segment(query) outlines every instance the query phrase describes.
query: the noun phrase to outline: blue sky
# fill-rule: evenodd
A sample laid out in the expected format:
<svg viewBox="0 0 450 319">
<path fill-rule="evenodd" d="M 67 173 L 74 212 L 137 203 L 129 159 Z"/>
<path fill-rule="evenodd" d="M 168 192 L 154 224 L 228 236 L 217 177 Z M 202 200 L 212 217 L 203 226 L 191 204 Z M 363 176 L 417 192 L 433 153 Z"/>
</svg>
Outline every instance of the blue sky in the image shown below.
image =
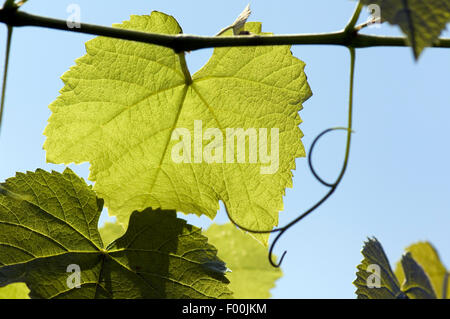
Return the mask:
<svg viewBox="0 0 450 319">
<path fill-rule="evenodd" d="M 396 262 L 407 245 L 420 240 L 430 240 L 438 250 L 446 266 L 450 268 L 450 243 L 449 236 L 450 214 L 450 153 L 447 139 L 450 116 L 450 51 L 443 49 L 427 49 L 416 64 L 409 48 L 372 48 L 358 50 L 355 86 L 354 134 L 348 171 L 335 195 L 312 215 L 285 234 L 278 244 L 276 253 L 288 252 L 282 267 L 284 276 L 272 291 L 273 298 L 354 298 L 355 268 L 362 258 L 360 251 L 366 236 L 375 236 L 381 241 L 392 264 Z M 63 171 L 63 166 L 46 164 L 42 133 L 50 113 L 48 106 L 58 95 L 63 83 L 59 78 L 84 52 L 84 42 L 93 37 L 59 31 L 34 28 L 21 28 L 14 31 L 6 105 L 0 140 L 0 182 L 18 172 L 40 168 Z M 126 2 L 115 0 L 71 0 L 30 0 L 23 8 L 26 12 L 66 19 L 68 4 L 75 3 L 80 6 L 82 21 L 105 25 L 127 20 L 131 14 L 149 14 L 153 9 L 173 15 L 179 22 L 185 33 L 211 35 L 230 24 L 247 4 L 248 0 L 208 1 L 135 0 Z M 326 128 L 346 125 L 348 92 L 349 54 L 345 48 L 329 46 L 295 46 L 292 50 L 294 55 L 306 62 L 306 71 L 314 96 L 305 103 L 300 114 L 303 120 L 304 144 L 308 151 L 314 137 Z M 249 21 L 263 21 L 263 30 L 279 34 L 335 31 L 343 27 L 354 9 L 355 1 L 341 0 L 293 1 L 251 1 L 253 14 Z M 280 224 L 284 225 L 323 196 L 327 189 L 315 181 L 308 169 L 306 159 L 298 159 L 293 189 L 288 189 L 284 199 L 285 209 L 280 214 Z M 320 140 L 314 156 L 315 167 L 323 177 L 331 181 L 336 177 L 342 163 L 345 145 L 345 132 L 336 132 Z M 209 59 L 212 50 L 202 50 L 188 54 L 188 66 L 193 74 Z M 375 34 L 400 35 L 398 29 L 385 24 L 379 29 L 369 29 L 364 32 Z M 87 178 L 90 164 L 70 165 L 80 176 Z M 188 217 L 189 222 L 205 228 L 212 222 L 206 218 Z M 217 219 L 220 224 L 227 220 L 222 209 Z M 6 28 L 2 26 L 0 43 L 5 43 Z"/>
</svg>

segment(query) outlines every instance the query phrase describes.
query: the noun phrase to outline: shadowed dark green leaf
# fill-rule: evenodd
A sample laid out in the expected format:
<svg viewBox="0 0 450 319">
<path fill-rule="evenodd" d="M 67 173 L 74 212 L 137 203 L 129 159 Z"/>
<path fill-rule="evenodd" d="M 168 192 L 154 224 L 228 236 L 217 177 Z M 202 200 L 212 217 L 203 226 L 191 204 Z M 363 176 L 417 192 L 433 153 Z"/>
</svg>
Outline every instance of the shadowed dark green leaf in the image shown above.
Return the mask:
<svg viewBox="0 0 450 319">
<path fill-rule="evenodd" d="M 97 226 L 102 204 L 90 187 L 70 170 L 66 169 L 63 174 L 55 172 L 49 173 L 42 170 L 25 174 L 20 173 L 3 183 L 0 197 L 0 287 L 17 282 L 25 282 L 29 288 L 31 298 L 211 298 L 230 297 L 231 293 L 226 286 L 228 282 L 223 273 L 210 270 L 206 265 L 213 263 L 226 267 L 216 256 L 217 250 L 209 244 L 198 228 L 188 225 L 185 221 L 177 218 L 174 211 L 154 211 L 150 209 L 132 214 L 127 232 L 104 249 Z M 78 265 L 81 271 L 79 289 L 72 286 L 74 273 L 68 272 L 69 265 Z"/>
<path fill-rule="evenodd" d="M 359 299 L 384 299 L 405 298 L 404 294 L 400 290 L 398 281 L 391 268 L 385 253 L 381 245 L 376 238 L 369 238 L 365 243 L 362 252 L 364 258 L 359 266 L 357 266 L 357 279 L 352 283 L 357 287 L 356 294 Z M 379 287 L 368 287 L 368 282 L 372 283 L 372 282 L 379 281 Z M 377 274 L 372 271 L 376 267 L 381 273 Z"/>
<path fill-rule="evenodd" d="M 357 278 L 354 283 L 357 288 L 356 295 L 360 298 L 380 299 L 395 298 L 427 299 L 446 298 L 448 290 L 448 274 L 445 268 L 442 264 L 436 251 L 431 244 L 421 242 L 408 247 L 400 262 L 397 263 L 395 274 L 391 270 L 389 262 L 380 243 L 374 238 L 368 240 L 365 244 L 362 251 L 364 258 L 362 262 L 358 267 Z M 379 277 L 380 287 L 374 288 L 368 286 L 373 286 L 369 277 L 374 275 L 368 270 L 369 265 L 377 267 L 379 272 Z"/>
<path fill-rule="evenodd" d="M 405 280 L 402 286 L 402 290 L 406 293 L 409 298 L 416 299 L 436 299 L 436 296 L 434 292 L 429 279 L 427 275 L 423 269 L 412 257 L 411 253 L 407 252 L 401 259 L 402 268 L 405 275 Z"/>
<path fill-rule="evenodd" d="M 444 265 L 443 265 L 438 253 L 431 243 L 427 242 L 418 242 L 406 248 L 405 251 L 410 253 L 414 259 L 423 269 L 429 278 L 437 298 L 449 298 L 450 294 L 449 273 Z M 401 261 L 399 261 L 396 266 L 395 273 L 400 283 L 404 282 L 405 277 L 402 266 Z"/>
<path fill-rule="evenodd" d="M 412 48 L 415 57 L 417 60 L 424 48 L 433 45 L 445 28 L 446 24 L 450 21 L 450 0 L 364 0 L 361 2 L 367 5 L 376 4 L 380 6 L 382 19 L 394 25 L 398 25 L 407 37 Z"/>
</svg>

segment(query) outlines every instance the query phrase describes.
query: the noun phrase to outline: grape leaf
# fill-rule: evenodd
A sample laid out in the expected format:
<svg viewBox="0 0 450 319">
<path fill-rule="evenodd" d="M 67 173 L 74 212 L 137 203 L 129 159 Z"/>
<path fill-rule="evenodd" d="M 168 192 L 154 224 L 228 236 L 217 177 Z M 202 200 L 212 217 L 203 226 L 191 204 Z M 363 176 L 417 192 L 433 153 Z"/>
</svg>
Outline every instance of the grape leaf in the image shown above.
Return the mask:
<svg viewBox="0 0 450 319">
<path fill-rule="evenodd" d="M 286 187 L 292 187 L 292 171 L 297 157 L 305 157 L 305 151 L 301 139 L 303 135 L 298 126 L 301 122 L 298 113 L 311 94 L 304 70 L 304 63 L 292 55 L 288 46 L 217 48 L 209 61 L 192 79 L 186 66 L 185 55 L 164 47 L 102 37 L 86 42 L 87 54 L 76 61 L 76 65 L 61 77 L 65 85 L 60 95 L 50 106 L 52 113 L 44 133 L 47 137 L 44 145 L 48 161 L 53 163 L 90 162 L 90 180 L 95 181 L 94 189 L 105 202 L 110 214 L 116 216 L 125 226 L 131 212 L 149 207 L 175 210 L 214 218 L 219 208 L 218 201 L 222 200 L 231 216 L 240 224 L 248 228 L 263 230 L 271 229 L 278 224 L 278 212 L 283 209 L 283 198 Z M 159 12 L 154 12 L 148 16 L 132 16 L 130 20 L 114 27 L 157 33 L 178 34 L 182 31 L 174 18 Z M 258 148 L 256 161 L 250 162 L 250 141 L 238 155 L 238 146 L 222 148 L 227 139 L 235 141 L 232 134 L 227 134 L 227 129 L 242 129 L 240 137 L 253 141 L 251 145 Z M 261 23 L 247 23 L 244 28 L 254 34 L 261 34 Z M 173 158 L 178 146 L 182 148 L 181 163 Z M 248 136 L 256 132 L 259 136 L 260 147 Z M 181 129 L 191 135 L 190 140 L 184 140 L 179 133 Z M 268 234 L 254 235 L 267 245 Z M 274 155 L 273 159 L 265 158 L 265 151 L 270 155 Z M 276 143 L 276 128 L 280 142 Z"/>
<path fill-rule="evenodd" d="M 226 266 L 217 257 L 215 248 L 207 243 L 206 237 L 202 236 L 199 229 L 176 217 L 175 211 L 168 212 L 147 210 L 133 213 L 126 233 L 104 249 L 97 226 L 103 204 L 88 185 L 68 168 L 63 174 L 55 172 L 49 173 L 42 170 L 25 174 L 19 173 L 2 184 L 0 196 L 0 287 L 17 282 L 25 282 L 29 288 L 31 298 L 215 298 L 231 296 L 224 273 L 217 270 Z M 67 272 L 75 266 L 80 267 L 79 288 L 74 287 L 77 283 L 76 273 Z M 211 270 L 211 265 L 216 265 L 215 270 Z"/>
<path fill-rule="evenodd" d="M 427 275 L 423 269 L 414 259 L 411 254 L 408 252 L 402 256 L 401 263 L 405 275 L 405 279 L 401 288 L 406 294 L 409 298 L 416 299 L 437 299 L 429 279 Z"/>
<path fill-rule="evenodd" d="M 213 224 L 204 233 L 208 238 L 209 242 L 215 246 L 218 250 L 218 256 L 222 259 L 227 261 L 227 266 L 232 271 L 226 275 L 230 282 L 229 287 L 235 298 L 242 299 L 258 299 L 271 298 L 270 289 L 274 287 L 276 282 L 282 275 L 281 269 L 272 267 L 267 259 L 268 249 L 257 242 L 252 238 L 231 224 L 219 225 Z"/>
<path fill-rule="evenodd" d="M 105 223 L 99 230 L 102 240 L 105 246 L 107 246 L 116 239 L 122 236 L 125 232 L 124 228 L 118 223 L 106 222 Z"/>
<path fill-rule="evenodd" d="M 412 47 L 415 58 L 418 59 L 424 48 L 433 45 L 439 37 L 442 31 L 450 20 L 450 2 L 446 0 L 363 0 L 362 3 L 367 5 L 376 4 L 380 6 L 382 19 L 394 25 L 398 25 L 407 37 L 410 46 Z"/>
<path fill-rule="evenodd" d="M 431 243 L 427 242 L 418 242 L 406 248 L 405 251 L 410 253 L 416 262 L 421 266 L 428 276 L 433 287 L 434 292 L 438 298 L 449 298 L 450 294 L 449 273 L 441 261 L 438 253 Z M 395 273 L 400 283 L 404 282 L 405 277 L 401 263 L 401 261 L 399 261 L 396 266 Z"/>
<path fill-rule="evenodd" d="M 364 258 L 361 263 L 357 266 L 357 278 L 353 283 L 357 288 L 356 293 L 359 299 L 382 299 L 405 298 L 405 295 L 401 292 L 398 281 L 391 269 L 388 259 L 381 245 L 376 238 L 369 238 L 365 243 L 362 252 Z M 370 276 L 376 276 L 379 281 L 380 285 L 379 287 L 369 287 L 368 281 L 372 283 Z M 373 267 L 379 268 L 380 272 L 378 275 L 373 272 Z M 372 265 L 372 269 L 368 268 Z"/>
<path fill-rule="evenodd" d="M 0 299 L 29 299 L 29 290 L 26 285 L 27 284 L 21 283 L 15 283 L 9 285 L 5 287 L 0 288 Z"/>
<path fill-rule="evenodd" d="M 371 299 L 385 299 L 400 298 L 423 299 L 435 299 L 444 296 L 443 292 L 447 291 L 446 279 L 448 283 L 448 275 L 439 258 L 437 253 L 429 243 L 421 243 L 415 244 L 407 248 L 405 253 L 397 264 L 395 275 L 392 271 L 387 258 L 381 245 L 376 238 L 368 240 L 365 244 L 362 251 L 364 258 L 358 267 L 357 278 L 353 283 L 357 288 L 356 294 L 358 298 Z M 379 286 L 374 288 L 374 285 L 373 276 L 377 276 Z M 439 291 L 433 287 L 440 287 Z"/>
</svg>

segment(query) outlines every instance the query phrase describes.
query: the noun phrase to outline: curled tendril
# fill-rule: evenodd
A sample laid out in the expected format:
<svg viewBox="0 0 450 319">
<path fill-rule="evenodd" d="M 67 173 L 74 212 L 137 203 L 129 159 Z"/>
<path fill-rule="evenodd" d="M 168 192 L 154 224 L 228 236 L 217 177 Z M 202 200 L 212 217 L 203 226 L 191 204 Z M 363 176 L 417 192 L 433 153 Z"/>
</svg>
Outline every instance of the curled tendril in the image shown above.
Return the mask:
<svg viewBox="0 0 450 319">
<path fill-rule="evenodd" d="M 311 145 L 310 152 L 308 158 L 308 163 L 310 170 L 317 181 L 318 181 L 323 185 L 331 188 L 332 187 L 334 186 L 336 182 L 334 183 L 329 183 L 322 179 L 317 173 L 313 166 L 312 159 L 312 157 L 313 151 L 316 145 L 320 138 L 329 133 L 336 130 L 344 130 L 349 131 L 349 128 L 341 127 L 334 127 L 336 128 L 331 128 L 327 129 L 322 132 L 316 137 Z M 351 133 L 354 133 L 354 131 L 350 130 Z"/>
<path fill-rule="evenodd" d="M 292 227 L 314 211 L 326 201 L 335 191 L 342 180 L 347 168 L 349 159 L 351 140 L 351 136 L 353 132 L 352 127 L 353 101 L 354 74 L 355 72 L 355 48 L 349 47 L 351 60 L 350 67 L 349 105 L 348 112 L 348 127 L 338 127 L 326 129 L 315 138 L 312 144 L 308 157 L 308 163 L 312 173 L 319 182 L 330 189 L 319 201 L 306 211 L 296 218 L 284 226 L 270 230 L 258 230 L 250 229 L 239 224 L 231 217 L 225 203 L 225 209 L 229 219 L 236 226 L 242 230 L 256 234 L 278 233 L 271 244 L 269 249 L 268 258 L 271 265 L 276 268 L 279 268 L 287 252 L 288 251 L 284 251 L 278 263 L 273 261 L 273 251 L 276 244 L 283 234 Z M 346 148 L 344 162 L 342 168 L 338 177 L 334 183 L 329 183 L 323 180 L 317 173 L 313 167 L 312 162 L 312 153 L 319 139 L 328 133 L 337 130 L 347 130 L 347 135 Z"/>
</svg>

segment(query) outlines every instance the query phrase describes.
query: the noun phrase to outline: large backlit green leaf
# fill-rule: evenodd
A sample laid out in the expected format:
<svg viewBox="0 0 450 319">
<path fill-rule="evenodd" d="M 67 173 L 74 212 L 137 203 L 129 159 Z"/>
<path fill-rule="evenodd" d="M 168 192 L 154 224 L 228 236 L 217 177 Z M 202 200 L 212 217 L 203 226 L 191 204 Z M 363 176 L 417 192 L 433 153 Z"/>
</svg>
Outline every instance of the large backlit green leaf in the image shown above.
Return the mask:
<svg viewBox="0 0 450 319">
<path fill-rule="evenodd" d="M 99 230 L 102 240 L 105 246 L 106 246 L 116 239 L 120 237 L 124 234 L 125 231 L 123 227 L 119 223 L 105 222 L 105 223 Z"/>
<path fill-rule="evenodd" d="M 428 276 L 433 287 L 433 289 L 438 298 L 450 298 L 450 289 L 448 272 L 440 259 L 439 255 L 435 248 L 428 242 L 418 242 L 406 248 L 405 251 L 410 253 L 414 259 L 424 270 Z M 398 261 L 396 268 L 395 273 L 400 283 L 404 283 L 405 276 L 401 265 L 401 261 Z M 447 288 L 447 292 L 443 291 Z"/>
<path fill-rule="evenodd" d="M 29 290 L 25 283 L 14 283 L 1 288 L 0 289 L 0 299 L 29 299 Z"/>
<path fill-rule="evenodd" d="M 380 6 L 382 19 L 394 25 L 398 25 L 407 37 L 410 45 L 412 46 L 415 58 L 417 59 L 425 47 L 431 46 L 439 37 L 448 22 L 450 22 L 450 0 L 363 0 L 362 2 L 367 5 L 376 4 Z"/>
<path fill-rule="evenodd" d="M 229 288 L 232 290 L 235 298 L 244 299 L 258 299 L 271 298 L 270 289 L 274 287 L 276 280 L 282 276 L 281 269 L 272 267 L 267 259 L 268 253 L 268 249 L 257 242 L 253 238 L 239 230 L 233 224 L 218 225 L 214 224 L 204 233 L 208 239 L 218 250 L 218 256 L 227 262 L 227 266 L 232 271 L 226 275 L 230 280 Z"/>
<path fill-rule="evenodd" d="M 186 66 L 185 55 L 164 47 L 102 37 L 98 37 L 86 43 L 87 54 L 76 61 L 76 65 L 63 75 L 64 86 L 59 97 L 50 106 L 52 113 L 45 131 L 47 160 L 54 163 L 78 163 L 89 161 L 91 165 L 90 179 L 96 182 L 94 188 L 109 209 L 110 214 L 118 216 L 120 222 L 127 224 L 130 212 L 148 207 L 178 210 L 185 213 L 204 214 L 212 218 L 217 214 L 219 199 L 224 202 L 229 212 L 238 223 L 248 228 L 266 230 L 278 225 L 278 212 L 284 208 L 282 199 L 286 187 L 292 187 L 292 172 L 296 158 L 305 156 L 298 112 L 311 94 L 304 71 L 305 63 L 292 56 L 289 46 L 225 48 L 216 48 L 210 62 L 191 78 Z M 150 16 L 132 16 L 131 20 L 115 27 L 158 33 L 177 34 L 182 30 L 173 17 L 154 11 Z M 255 163 L 250 162 L 249 143 L 245 144 L 245 158 L 239 158 L 237 146 L 230 152 L 227 164 L 227 148 L 220 146 L 220 139 L 226 145 L 226 129 L 254 129 L 259 143 L 251 143 L 257 154 Z M 261 153 L 276 154 L 275 132 L 270 129 L 279 129 L 279 155 L 272 160 L 262 161 Z M 246 30 L 256 34 L 262 32 L 260 23 L 246 23 Z M 191 139 L 181 139 L 179 128 L 191 134 Z M 265 244 L 269 235 L 255 235 Z M 267 129 L 267 143 L 265 143 L 263 129 Z M 188 162 L 178 163 L 177 155 Z M 195 122 L 198 129 L 194 132 Z"/>
<path fill-rule="evenodd" d="M 67 168 L 63 174 L 55 172 L 49 173 L 42 170 L 25 174 L 19 173 L 13 178 L 8 179 L 0 188 L 0 287 L 17 282 L 25 282 L 29 288 L 31 298 L 215 298 L 231 296 L 224 273 L 226 268 L 223 262 L 217 258 L 215 248 L 209 244 L 198 228 L 186 224 L 185 220 L 177 219 L 175 211 L 156 211 L 148 210 L 133 213 L 126 233 L 104 249 L 97 227 L 102 206 L 91 187 Z M 73 287 L 77 282 L 73 272 L 74 265 L 80 268 L 80 288 Z"/>
</svg>

